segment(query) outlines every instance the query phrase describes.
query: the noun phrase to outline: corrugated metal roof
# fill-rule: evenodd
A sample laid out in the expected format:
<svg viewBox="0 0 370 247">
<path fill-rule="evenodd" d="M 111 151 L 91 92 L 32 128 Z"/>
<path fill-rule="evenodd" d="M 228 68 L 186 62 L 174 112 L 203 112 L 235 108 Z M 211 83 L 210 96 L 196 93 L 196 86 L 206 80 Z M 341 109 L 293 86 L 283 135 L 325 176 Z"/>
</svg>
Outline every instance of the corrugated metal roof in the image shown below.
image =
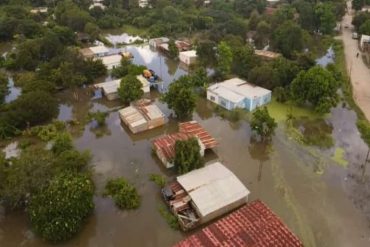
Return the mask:
<svg viewBox="0 0 370 247">
<path fill-rule="evenodd" d="M 102 88 L 105 94 L 108 94 L 117 92 L 117 91 L 120 86 L 120 84 L 121 80 L 119 79 L 117 80 L 108 81 L 101 83 L 100 83 L 93 85 L 97 88 Z"/>
<path fill-rule="evenodd" d="M 235 202 L 245 198 L 245 202 L 250 192 L 232 172 L 219 162 L 215 162 L 202 168 L 194 170 L 177 178 L 178 183 L 187 191 L 202 217 L 205 217 L 210 214 Z"/>
<path fill-rule="evenodd" d="M 177 244 L 173 247 L 209 247 L 224 246 L 247 247 L 303 247 L 302 243 L 288 228 L 281 220 L 278 216 L 273 213 L 263 202 L 257 200 L 239 209 L 225 217 L 206 227 Z"/>
<path fill-rule="evenodd" d="M 107 53 L 109 52 L 109 49 L 107 47 L 103 46 L 96 46 L 94 47 L 89 47 L 89 48 L 94 54 Z"/>
<path fill-rule="evenodd" d="M 281 54 L 279 53 L 274 52 L 270 51 L 262 50 L 255 50 L 255 53 L 256 55 L 268 58 L 277 58 L 281 56 Z"/>
<path fill-rule="evenodd" d="M 107 66 L 110 65 L 115 64 L 119 64 L 122 58 L 122 56 L 120 55 L 112 55 L 108 56 L 100 57 L 98 59 L 102 60 L 102 63 Z"/>
<path fill-rule="evenodd" d="M 193 136 L 183 133 L 173 133 L 175 134 L 171 134 L 156 138 L 153 142 L 153 144 L 155 147 L 155 149 L 160 149 L 167 160 L 172 160 L 175 156 L 175 145 L 176 141 L 180 141 L 187 140 Z"/>
<path fill-rule="evenodd" d="M 135 127 L 142 124 L 147 122 L 147 121 L 144 117 L 135 107 L 130 106 L 125 108 L 124 108 L 119 111 L 120 116 L 125 119 L 125 120 L 130 126 Z"/>
<path fill-rule="evenodd" d="M 218 143 L 217 142 L 197 121 L 188 121 L 190 122 L 179 123 L 179 132 L 184 133 L 185 133 L 197 136 L 204 145 L 206 150 L 207 149 L 216 147 Z"/>
</svg>

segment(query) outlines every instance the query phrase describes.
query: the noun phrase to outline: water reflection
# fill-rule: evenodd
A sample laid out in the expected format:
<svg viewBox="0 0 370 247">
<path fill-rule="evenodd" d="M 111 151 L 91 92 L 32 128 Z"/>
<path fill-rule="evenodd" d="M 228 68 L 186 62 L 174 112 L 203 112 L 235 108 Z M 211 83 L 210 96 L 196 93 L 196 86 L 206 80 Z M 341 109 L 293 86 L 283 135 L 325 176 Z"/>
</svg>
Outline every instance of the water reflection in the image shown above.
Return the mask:
<svg viewBox="0 0 370 247">
<path fill-rule="evenodd" d="M 17 99 L 21 94 L 21 88 L 17 87 L 14 85 L 14 81 L 12 77 L 8 77 L 8 83 L 9 93 L 5 98 L 5 103 L 8 103 L 13 101 Z"/>
<path fill-rule="evenodd" d="M 252 159 L 260 161 L 259 162 L 259 164 L 257 177 L 257 181 L 260 182 L 262 178 L 263 166 L 266 161 L 268 161 L 272 152 L 272 144 L 269 142 L 265 142 L 258 140 L 254 137 L 252 136 L 250 140 L 250 144 L 248 148 L 248 150 L 250 154 Z"/>
<path fill-rule="evenodd" d="M 123 33 L 121 34 L 109 34 L 105 36 L 107 40 L 115 46 L 125 44 L 129 44 L 133 43 L 137 41 L 141 41 L 142 39 L 138 36 L 133 36 L 126 34 L 128 33 Z"/>
<path fill-rule="evenodd" d="M 316 59 L 316 64 L 321 65 L 319 66 L 325 67 L 329 64 L 334 63 L 335 54 L 333 48 L 331 47 L 329 47 L 326 54 L 320 58 Z"/>
</svg>

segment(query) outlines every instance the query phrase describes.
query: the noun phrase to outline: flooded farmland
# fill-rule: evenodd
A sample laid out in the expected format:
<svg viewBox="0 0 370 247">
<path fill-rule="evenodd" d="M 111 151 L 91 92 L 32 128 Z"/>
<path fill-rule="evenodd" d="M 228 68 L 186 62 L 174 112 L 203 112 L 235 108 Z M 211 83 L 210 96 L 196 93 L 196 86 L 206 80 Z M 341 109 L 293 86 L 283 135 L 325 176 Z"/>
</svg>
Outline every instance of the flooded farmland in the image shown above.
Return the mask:
<svg viewBox="0 0 370 247">
<path fill-rule="evenodd" d="M 318 129 L 330 133 L 334 139 L 331 147 L 325 148 L 303 145 L 287 134 L 285 124 L 285 111 L 271 111 L 278 108 L 275 101 L 269 107 L 274 118 L 279 120 L 279 126 L 270 145 L 265 145 L 255 141 L 247 120 L 231 121 L 216 114 L 213 104 L 200 97 L 193 118 L 197 121 L 217 139 L 220 145 L 211 152 L 206 153 L 206 160 L 220 160 L 242 181 L 251 192 L 250 200 L 261 199 L 300 237 L 306 246 L 331 247 L 361 247 L 370 246 L 370 189 L 369 180 L 362 181 L 363 165 L 368 148 L 361 139 L 356 127 L 356 116 L 353 111 L 341 106 L 335 107 L 325 121 L 313 126 L 303 120 L 297 127 L 309 135 Z M 77 101 L 68 90 L 59 94 L 60 104 L 59 119 L 65 121 L 73 119 L 81 124 L 73 130 L 75 146 L 81 150 L 90 150 L 93 155 L 91 166 L 94 172 L 94 179 L 96 184 L 95 209 L 94 213 L 87 221 L 81 232 L 73 240 L 57 246 L 134 246 L 155 247 L 170 246 L 185 237 L 186 234 L 172 230 L 160 214 L 158 208 L 163 206 L 158 187 L 148 179 L 150 173 L 164 174 L 169 181 L 176 175 L 173 171 L 165 169 L 151 151 L 151 140 L 159 135 L 175 132 L 177 128 L 177 120 L 173 119 L 167 106 L 158 101 L 159 92 L 152 92 L 151 97 L 167 117 L 167 124 L 157 129 L 134 135 L 121 123 L 116 109 L 121 105 L 119 101 L 107 101 L 103 98 L 95 99 L 90 89 L 80 89 Z M 31 233 L 27 219 L 21 212 L 5 216 L 0 210 L 0 246 L 50 246 Z M 130 211 L 119 211 L 110 199 L 101 196 L 103 187 L 108 178 L 123 176 L 136 185 L 142 198 L 142 204 L 138 210 Z M 167 83 L 187 72 L 180 68 L 178 63 L 165 58 L 145 45 L 135 46 L 127 46 L 127 50 L 134 54 L 134 63 L 147 65 L 158 73 Z M 97 128 L 91 123 L 86 121 L 87 111 L 109 111 L 105 127 Z M 339 157 L 334 157 L 338 150 L 344 150 Z M 344 165 L 337 160 L 346 160 L 348 164 Z M 369 177 L 370 167 L 365 171 Z"/>
</svg>

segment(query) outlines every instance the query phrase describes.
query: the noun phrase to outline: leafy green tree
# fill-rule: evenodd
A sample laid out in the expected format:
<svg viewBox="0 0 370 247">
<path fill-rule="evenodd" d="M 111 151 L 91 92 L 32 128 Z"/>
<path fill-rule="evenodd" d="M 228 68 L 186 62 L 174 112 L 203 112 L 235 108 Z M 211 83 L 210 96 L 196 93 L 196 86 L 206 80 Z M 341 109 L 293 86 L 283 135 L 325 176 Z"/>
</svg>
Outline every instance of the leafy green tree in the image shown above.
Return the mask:
<svg viewBox="0 0 370 247">
<path fill-rule="evenodd" d="M 254 51 L 254 49 L 250 46 L 243 46 L 241 47 L 235 47 L 233 50 L 233 60 L 232 69 L 233 73 L 245 78 L 248 78 L 248 73 L 259 63 L 259 59 L 255 56 Z"/>
<path fill-rule="evenodd" d="M 281 57 L 277 59 L 275 59 L 272 63 L 272 67 L 276 73 L 276 80 L 277 78 L 276 84 L 283 87 L 290 85 L 293 80 L 297 75 L 300 71 L 300 69 L 297 62 L 286 59 L 282 57 Z"/>
<path fill-rule="evenodd" d="M 315 7 L 315 14 L 318 25 L 318 29 L 324 34 L 331 34 L 333 31 L 336 25 L 336 17 L 333 11 L 333 7 L 331 3 L 318 3 Z"/>
<path fill-rule="evenodd" d="M 168 92 L 165 93 L 162 98 L 162 101 L 166 102 L 169 108 L 173 110 L 178 118 L 185 118 L 190 116 L 193 112 L 195 108 L 196 104 L 196 97 L 191 87 L 189 87 L 189 84 L 181 83 L 181 77 L 179 80 L 174 82 L 170 84 Z"/>
<path fill-rule="evenodd" d="M 107 196 L 111 196 L 113 200 L 118 207 L 122 209 L 135 209 L 139 207 L 140 205 L 140 196 L 137 191 L 135 187 L 124 179 L 125 178 L 115 178 L 117 179 L 112 179 L 108 181 L 105 187 L 104 195 Z"/>
<path fill-rule="evenodd" d="M 208 86 L 209 79 L 208 78 L 206 69 L 203 67 L 199 67 L 195 69 L 195 70 L 191 75 L 191 79 L 190 77 L 191 83 L 194 87 L 206 89 Z"/>
<path fill-rule="evenodd" d="M 8 86 L 8 80 L 7 76 L 3 73 L 0 73 L 0 105 L 4 102 L 5 98 L 5 96 L 9 93 Z"/>
<path fill-rule="evenodd" d="M 68 172 L 80 172 L 86 169 L 87 166 L 91 159 L 91 154 L 87 151 L 81 153 L 75 150 L 67 150 L 60 153 L 56 157 L 54 161 L 54 165 L 58 171 L 59 172 L 63 171 Z"/>
<path fill-rule="evenodd" d="M 250 72 L 248 76 L 248 81 L 257 85 L 268 89 L 272 89 L 276 86 L 278 85 L 278 76 L 276 72 L 271 66 L 264 64 L 264 65 L 257 67 L 253 68 Z"/>
<path fill-rule="evenodd" d="M 40 80 L 33 80 L 23 84 L 22 89 L 22 93 L 28 93 L 36 90 L 48 92 L 46 93 L 53 93 L 55 90 L 55 85 L 52 83 L 48 81 Z"/>
<path fill-rule="evenodd" d="M 79 231 L 83 224 L 86 217 L 90 215 L 94 207 L 93 199 L 94 191 L 93 183 L 89 177 L 89 176 L 82 174 L 61 174 L 51 180 L 48 186 L 32 197 L 27 211 L 33 228 L 41 237 L 52 242 L 58 242 L 67 240 L 71 238 Z"/>
<path fill-rule="evenodd" d="M 297 102 L 303 104 L 308 102 L 312 105 L 317 112 L 322 113 L 326 113 L 330 111 L 330 108 L 335 106 L 338 100 L 337 90 L 339 85 L 332 74 L 327 70 L 319 66 L 315 66 L 307 71 L 301 71 L 293 81 L 291 85 L 291 94 L 293 99 Z"/>
<path fill-rule="evenodd" d="M 369 19 L 363 23 L 360 27 L 359 30 L 361 34 L 366 35 L 370 35 L 370 19 Z"/>
<path fill-rule="evenodd" d="M 100 126 L 104 126 L 106 122 L 105 123 L 106 119 L 107 115 L 108 117 L 108 113 L 106 112 L 102 112 L 98 110 L 99 111 L 94 112 L 90 112 L 88 113 L 89 119 L 94 120 L 95 120 L 99 127 Z"/>
<path fill-rule="evenodd" d="M 370 13 L 366 12 L 359 12 L 361 13 L 357 13 L 354 17 L 352 21 L 352 25 L 354 26 L 357 31 L 359 31 L 361 25 L 366 22 L 366 21 L 370 19 Z"/>
<path fill-rule="evenodd" d="M 251 123 L 251 128 L 260 136 L 262 141 L 264 141 L 271 138 L 277 126 L 277 124 L 275 121 L 269 114 L 267 107 L 261 107 L 263 108 L 259 108 L 254 112 L 253 113 Z"/>
<path fill-rule="evenodd" d="M 196 52 L 200 63 L 204 65 L 212 65 L 216 59 L 215 51 L 216 43 L 215 43 L 212 41 L 208 40 L 204 40 L 204 41 L 199 42 L 196 47 Z"/>
<path fill-rule="evenodd" d="M 56 155 L 58 155 L 65 151 L 71 150 L 73 149 L 73 145 L 71 136 L 67 133 L 65 132 L 61 132 L 63 133 L 59 133 L 54 139 L 54 141 L 51 151 Z"/>
<path fill-rule="evenodd" d="M 142 87 L 143 87 L 141 82 L 133 75 L 128 75 L 123 78 L 122 78 L 120 86 L 118 89 L 118 94 L 121 100 L 126 104 L 128 104 L 133 101 L 140 99 L 143 95 L 144 93 Z"/>
<path fill-rule="evenodd" d="M 298 21 L 302 28 L 311 32 L 315 30 L 315 24 L 316 26 L 315 17 L 315 12 L 313 3 L 307 1 L 301 0 L 297 1 L 294 4 L 299 14 L 299 16 Z"/>
<path fill-rule="evenodd" d="M 259 13 L 263 13 L 264 9 L 265 9 L 267 4 L 265 0 L 235 0 L 234 3 L 234 7 L 235 11 L 242 15 L 246 17 L 249 17 L 251 14 L 253 10 L 257 10 Z"/>
<path fill-rule="evenodd" d="M 217 47 L 217 67 L 216 69 L 218 73 L 219 73 L 221 77 L 224 77 L 230 74 L 233 60 L 233 54 L 231 48 L 224 42 L 220 42 L 218 46 Z"/>
<path fill-rule="evenodd" d="M 200 146 L 198 142 L 198 139 L 194 138 L 190 138 L 190 139 L 182 141 L 176 141 L 175 148 L 175 152 L 174 165 L 176 169 L 179 174 L 184 174 L 193 170 L 196 169 L 203 167 L 204 165 L 202 158 L 200 154 Z"/>
<path fill-rule="evenodd" d="M 98 38 L 100 34 L 100 32 L 101 32 L 99 27 L 96 24 L 90 22 L 86 23 L 86 24 L 84 28 L 84 32 L 85 32 L 90 35 L 91 39 L 94 40 Z"/>
<path fill-rule="evenodd" d="M 273 46 L 281 52 L 286 57 L 290 58 L 296 52 L 300 52 L 303 48 L 303 32 L 299 25 L 298 25 L 291 21 L 286 21 L 288 22 L 284 22 L 281 26 L 279 26 L 273 34 Z"/>
<path fill-rule="evenodd" d="M 176 45 L 174 40 L 172 39 L 171 39 L 168 44 L 169 53 L 169 57 L 173 58 L 171 59 L 176 59 L 178 57 L 179 53 L 179 51 Z"/>
<path fill-rule="evenodd" d="M 356 10 L 361 10 L 365 3 L 365 1 L 363 0 L 352 0 L 352 7 Z"/>
</svg>

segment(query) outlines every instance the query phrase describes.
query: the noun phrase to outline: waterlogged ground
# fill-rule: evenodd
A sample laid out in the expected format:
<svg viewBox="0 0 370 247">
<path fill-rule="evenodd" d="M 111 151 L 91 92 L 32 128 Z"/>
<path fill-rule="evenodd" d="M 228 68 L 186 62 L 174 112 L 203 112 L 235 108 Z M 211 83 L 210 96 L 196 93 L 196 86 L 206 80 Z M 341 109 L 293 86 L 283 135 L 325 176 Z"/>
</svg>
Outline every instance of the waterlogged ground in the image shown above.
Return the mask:
<svg viewBox="0 0 370 247">
<path fill-rule="evenodd" d="M 248 121 L 248 114 L 237 122 L 220 117 L 227 115 L 222 111 L 216 111 L 211 103 L 200 97 L 193 119 L 199 121 L 221 144 L 211 152 L 206 153 L 206 160 L 220 160 L 239 177 L 251 192 L 250 200 L 260 199 L 267 203 L 302 240 L 306 246 L 329 247 L 370 247 L 370 187 L 368 178 L 363 181 L 363 169 L 367 148 L 361 139 L 355 125 L 357 115 L 352 111 L 339 105 L 324 119 L 317 120 L 315 115 L 305 110 L 273 102 L 269 105 L 269 109 L 274 118 L 279 121 L 279 126 L 270 145 L 261 144 L 253 138 Z M 151 140 L 160 135 L 175 132 L 177 128 L 177 121 L 171 118 L 171 113 L 166 106 L 158 101 L 158 93 L 152 92 L 151 96 L 167 116 L 167 124 L 163 127 L 139 134 L 133 135 L 121 124 L 117 111 L 121 105 L 119 101 L 109 102 L 103 99 L 97 99 L 88 88 L 78 91 L 78 101 L 73 97 L 71 92 L 63 92 L 57 96 L 61 101 L 59 119 L 65 121 L 73 119 L 78 123 L 72 130 L 75 140 L 75 145 L 81 150 L 89 149 L 94 156 L 91 166 L 95 172 L 94 178 L 96 185 L 95 210 L 80 233 L 71 241 L 57 246 L 127 246 L 162 247 L 170 246 L 186 236 L 170 228 L 157 209 L 163 206 L 158 187 L 147 179 L 150 173 L 164 174 L 169 180 L 174 178 L 174 173 L 163 168 L 151 151 Z M 33 235 L 26 218 L 22 212 L 6 216 L 0 211 L 0 246 L 28 246 L 35 247 L 50 246 Z M 141 208 L 134 211 L 119 211 L 109 199 L 100 196 L 107 178 L 123 176 L 136 185 L 142 198 Z M 317 130 L 333 136 L 330 148 L 321 148 L 301 144 L 306 136 L 314 135 Z M 104 128 L 96 128 L 94 123 L 87 122 L 86 117 L 87 112 L 98 110 L 110 112 Z M 294 125 L 300 134 L 286 128 L 286 113 L 293 113 L 297 118 Z M 152 62 L 153 66 L 160 66 L 156 57 L 150 60 L 144 54 L 135 56 L 135 61 Z M 175 77 L 180 68 L 172 69 L 164 66 L 170 76 Z M 370 176 L 369 166 L 365 174 Z"/>
</svg>

